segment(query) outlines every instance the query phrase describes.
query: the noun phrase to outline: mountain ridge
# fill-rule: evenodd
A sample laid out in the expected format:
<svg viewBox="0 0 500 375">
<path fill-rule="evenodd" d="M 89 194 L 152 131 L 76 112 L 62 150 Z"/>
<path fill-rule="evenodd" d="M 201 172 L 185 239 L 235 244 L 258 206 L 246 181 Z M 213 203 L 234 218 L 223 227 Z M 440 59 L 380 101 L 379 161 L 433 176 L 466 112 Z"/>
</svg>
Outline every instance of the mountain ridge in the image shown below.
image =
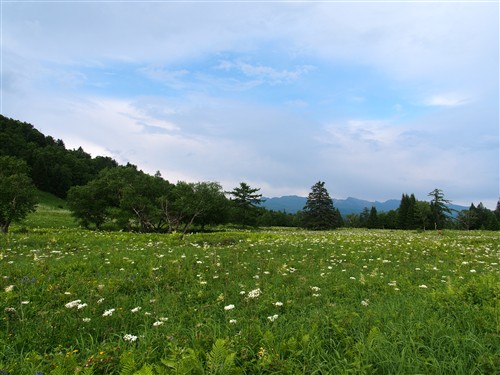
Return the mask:
<svg viewBox="0 0 500 375">
<path fill-rule="evenodd" d="M 370 201 L 352 197 L 349 197 L 345 199 L 333 199 L 333 206 L 338 209 L 343 216 L 350 214 L 359 214 L 366 208 L 376 207 L 377 212 L 385 212 L 399 208 L 401 200 L 399 199 L 390 199 L 382 202 L 378 201 Z M 307 198 L 295 195 L 289 195 L 285 196 L 268 198 L 270 197 L 262 197 L 265 201 L 261 203 L 261 206 L 269 210 L 285 212 L 293 214 L 303 209 L 307 201 Z M 449 208 L 459 211 L 469 208 L 468 207 L 450 204 Z"/>
</svg>

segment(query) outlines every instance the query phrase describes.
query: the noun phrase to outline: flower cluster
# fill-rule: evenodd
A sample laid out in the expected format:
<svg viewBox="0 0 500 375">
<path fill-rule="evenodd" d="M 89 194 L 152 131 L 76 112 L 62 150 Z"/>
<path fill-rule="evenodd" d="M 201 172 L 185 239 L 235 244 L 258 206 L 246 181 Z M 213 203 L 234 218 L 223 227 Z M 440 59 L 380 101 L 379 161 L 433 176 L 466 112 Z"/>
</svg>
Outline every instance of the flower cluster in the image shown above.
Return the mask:
<svg viewBox="0 0 500 375">
<path fill-rule="evenodd" d="M 111 316 L 115 310 L 113 307 L 112 309 L 106 310 L 105 311 L 102 316 Z"/>
<path fill-rule="evenodd" d="M 251 299 L 259 297 L 261 293 L 261 289 L 259 288 L 252 290 L 249 292 L 248 293 L 248 298 L 253 298 Z"/>
<path fill-rule="evenodd" d="M 271 316 L 266 317 L 268 318 L 268 321 L 269 319 L 272 323 L 273 322 L 279 317 L 278 314 L 275 314 Z"/>
<path fill-rule="evenodd" d="M 123 338 L 125 341 L 134 342 L 136 341 L 138 337 L 134 335 L 129 334 L 125 334 Z"/>
<path fill-rule="evenodd" d="M 89 305 L 86 304 L 88 303 L 81 303 L 81 300 L 75 300 L 70 302 L 66 304 L 65 303 L 65 307 L 70 309 L 73 308 L 81 309 Z"/>
</svg>

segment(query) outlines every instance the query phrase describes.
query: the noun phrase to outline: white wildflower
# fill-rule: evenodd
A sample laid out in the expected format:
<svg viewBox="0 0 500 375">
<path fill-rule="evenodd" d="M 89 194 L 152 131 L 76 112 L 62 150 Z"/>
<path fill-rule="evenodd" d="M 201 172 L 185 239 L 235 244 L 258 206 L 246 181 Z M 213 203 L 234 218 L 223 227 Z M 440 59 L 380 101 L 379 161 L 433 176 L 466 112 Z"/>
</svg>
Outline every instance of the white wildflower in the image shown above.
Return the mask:
<svg viewBox="0 0 500 375">
<path fill-rule="evenodd" d="M 14 285 L 10 285 L 6 287 L 5 287 L 4 291 L 7 293 L 11 292 L 13 291 L 15 286 Z"/>
<path fill-rule="evenodd" d="M 361 303 L 361 305 L 366 306 L 370 305 L 369 304 L 368 300 L 362 300 Z"/>
<path fill-rule="evenodd" d="M 277 301 L 279 302 L 277 302 L 273 304 L 277 307 L 279 307 L 283 306 L 283 302 Z"/>
<path fill-rule="evenodd" d="M 125 334 L 123 338 L 125 341 L 134 342 L 136 341 L 138 337 L 134 335 L 129 334 Z"/>
<path fill-rule="evenodd" d="M 105 298 L 102 298 L 98 300 L 97 303 L 98 304 L 99 304 L 103 303 L 104 299 Z"/>
<path fill-rule="evenodd" d="M 86 304 L 88 303 L 84 303 L 82 304 L 78 304 L 77 307 L 78 310 L 83 308 L 89 305 Z"/>
<path fill-rule="evenodd" d="M 105 311 L 102 316 L 111 316 L 115 310 L 113 307 L 112 309 L 106 310 Z"/>
<path fill-rule="evenodd" d="M 133 308 L 131 311 L 133 313 L 135 313 L 141 310 L 142 308 L 138 306 L 138 307 Z"/>
<path fill-rule="evenodd" d="M 258 288 L 253 290 L 248 293 L 248 298 L 256 298 L 260 296 L 261 292 L 260 288 Z"/>
<path fill-rule="evenodd" d="M 22 306 L 23 305 L 26 305 L 30 303 L 30 301 L 21 301 Z"/>
<path fill-rule="evenodd" d="M 310 287 L 312 291 L 316 291 L 314 292 L 320 291 L 320 288 L 316 286 L 311 286 L 313 287 Z"/>
<path fill-rule="evenodd" d="M 425 285 L 423 285 L 425 284 L 419 285 L 419 288 L 425 289 L 429 288 Z"/>
<path fill-rule="evenodd" d="M 83 318 L 82 321 L 85 322 L 90 322 L 91 320 L 91 318 Z"/>
<path fill-rule="evenodd" d="M 274 314 L 276 315 L 270 316 L 267 317 L 269 321 L 270 320 L 272 322 L 273 322 L 278 318 L 278 314 Z"/>
<path fill-rule="evenodd" d="M 65 305 L 66 308 L 73 308 L 78 306 L 81 302 L 81 300 L 75 300 L 73 301 L 72 301 L 66 304 Z"/>
<path fill-rule="evenodd" d="M 231 304 L 226 306 L 225 305 L 224 310 L 228 311 L 234 309 L 235 307 L 235 305 Z"/>
<path fill-rule="evenodd" d="M 476 273 L 476 270 L 475 269 L 471 269 L 470 272 L 472 273 Z"/>
<path fill-rule="evenodd" d="M 158 326 L 162 325 L 165 323 L 162 321 L 157 321 L 153 323 L 153 326 L 157 327 Z"/>
<path fill-rule="evenodd" d="M 237 322 L 237 320 L 235 319 L 230 319 L 229 322 L 231 324 L 236 324 Z"/>
</svg>

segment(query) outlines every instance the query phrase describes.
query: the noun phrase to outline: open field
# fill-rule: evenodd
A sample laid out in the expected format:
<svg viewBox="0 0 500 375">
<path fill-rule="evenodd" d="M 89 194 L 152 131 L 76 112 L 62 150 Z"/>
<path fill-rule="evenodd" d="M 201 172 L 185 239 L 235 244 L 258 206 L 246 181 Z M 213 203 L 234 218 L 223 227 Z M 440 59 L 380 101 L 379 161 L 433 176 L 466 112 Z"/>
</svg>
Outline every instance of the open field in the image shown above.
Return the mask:
<svg viewBox="0 0 500 375">
<path fill-rule="evenodd" d="M 143 373 L 250 373 L 447 374 L 491 374 L 499 370 L 499 234 L 482 232 L 424 232 L 345 230 L 322 232 L 275 230 L 252 232 L 239 231 L 189 235 L 184 239 L 176 235 L 148 235 L 83 231 L 78 229 L 38 229 L 1 236 L 0 266 L 1 272 L 0 374 L 69 374 L 81 372 L 99 374 L 131 374 L 142 369 Z"/>
</svg>

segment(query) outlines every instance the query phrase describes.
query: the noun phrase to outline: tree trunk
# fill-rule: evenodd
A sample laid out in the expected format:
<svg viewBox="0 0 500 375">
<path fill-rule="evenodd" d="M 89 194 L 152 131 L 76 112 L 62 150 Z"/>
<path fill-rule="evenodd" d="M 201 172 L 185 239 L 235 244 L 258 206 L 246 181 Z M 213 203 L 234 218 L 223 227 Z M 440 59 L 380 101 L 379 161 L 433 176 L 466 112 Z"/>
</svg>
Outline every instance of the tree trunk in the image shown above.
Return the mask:
<svg viewBox="0 0 500 375">
<path fill-rule="evenodd" d="M 1 230 L 4 235 L 5 235 L 9 232 L 8 231 L 10 225 L 10 221 L 8 221 L 6 222 L 1 224 Z"/>
</svg>

